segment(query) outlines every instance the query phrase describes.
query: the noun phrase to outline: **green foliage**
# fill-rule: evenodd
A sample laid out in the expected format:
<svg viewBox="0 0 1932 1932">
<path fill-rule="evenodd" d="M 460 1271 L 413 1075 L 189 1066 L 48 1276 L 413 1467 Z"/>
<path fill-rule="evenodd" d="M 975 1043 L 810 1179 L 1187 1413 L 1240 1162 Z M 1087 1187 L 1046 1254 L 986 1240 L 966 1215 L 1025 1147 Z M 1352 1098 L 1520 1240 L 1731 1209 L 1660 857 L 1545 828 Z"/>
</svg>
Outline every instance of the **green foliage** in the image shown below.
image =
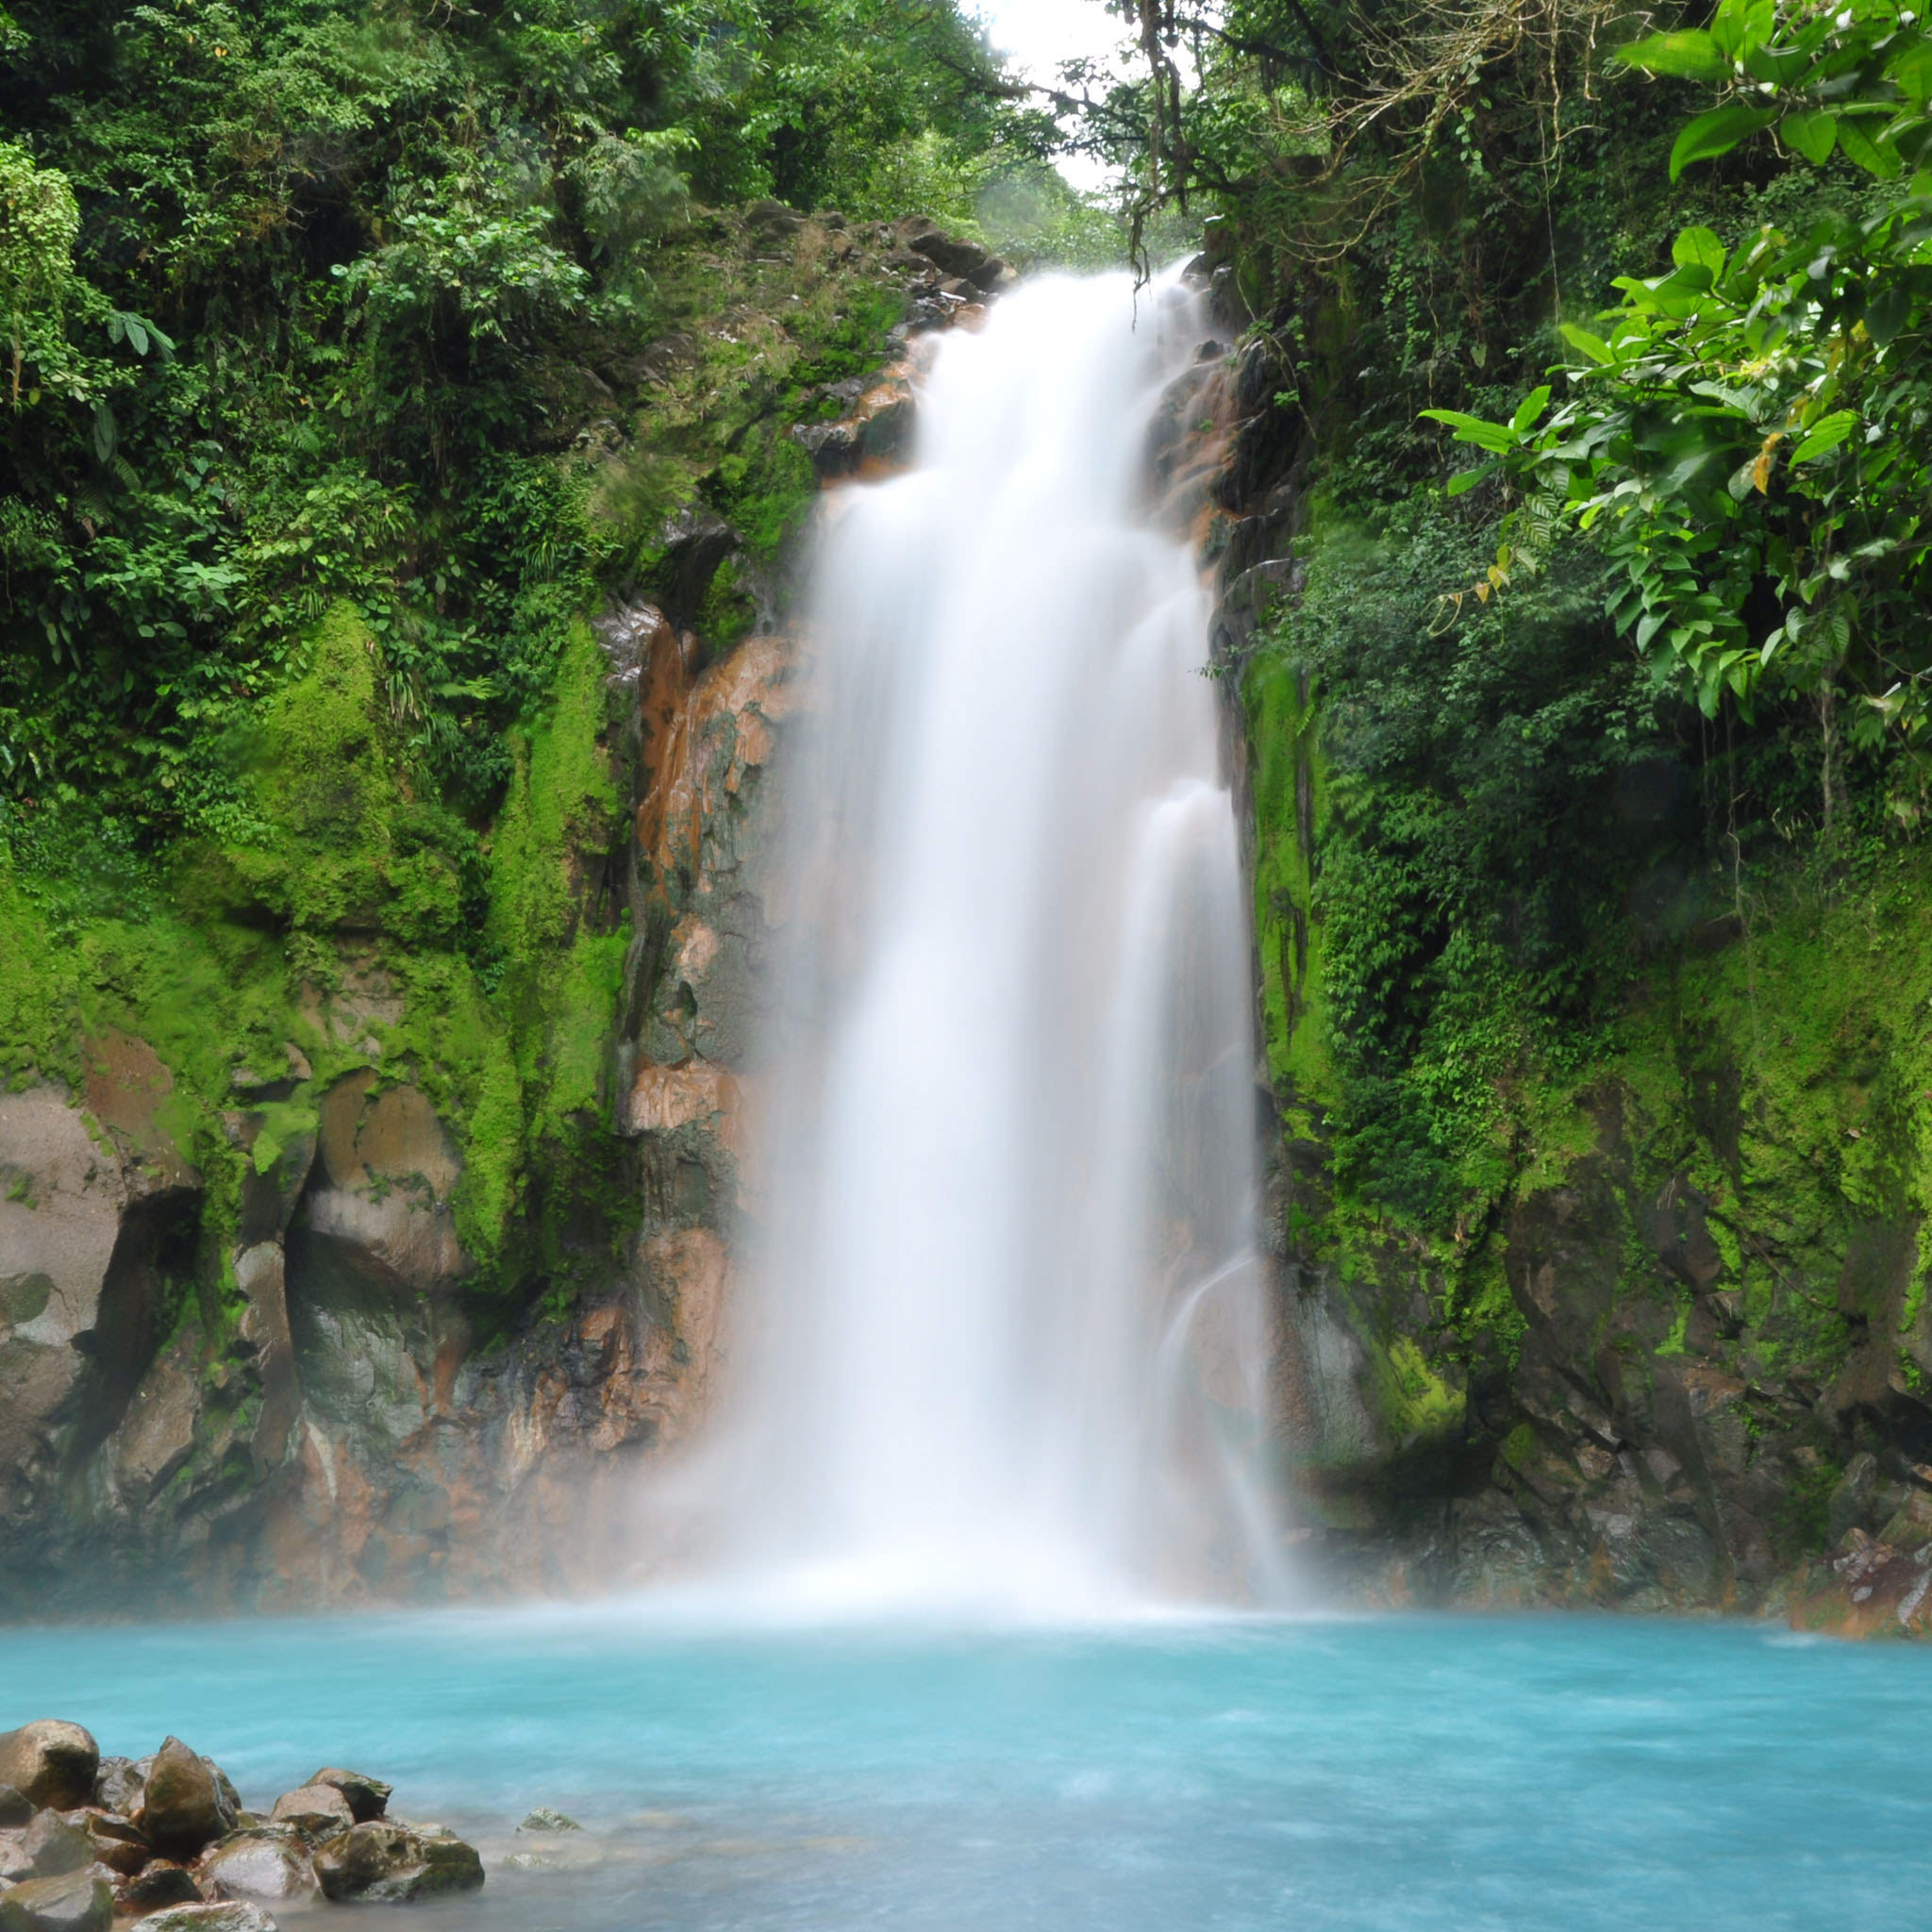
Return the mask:
<svg viewBox="0 0 1932 1932">
<path fill-rule="evenodd" d="M 1824 729 L 1824 810 L 1828 820 L 1840 799 L 1835 706 L 1841 685 L 1860 699 L 1846 736 L 1874 749 L 1890 724 L 1910 743 L 1925 732 L 1924 679 L 1932 670 L 1921 619 L 1932 583 L 1932 538 L 1923 517 L 1932 391 L 1924 255 L 1932 221 L 1932 170 L 1859 197 L 1844 193 L 1795 233 L 1766 225 L 1730 250 L 1708 225 L 1682 229 L 1667 275 L 1618 277 L 1624 299 L 1592 329 L 1565 325 L 1567 394 L 1552 413 L 1542 387 L 1504 424 L 1441 409 L 1427 412 L 1485 451 L 1545 519 L 1557 512 L 1598 532 L 1627 580 L 1613 608 L 1662 681 L 1679 683 L 1713 717 L 1726 691 L 1748 711 L 1762 691 L 1813 702 Z M 1836 146 L 1886 184 L 1932 159 L 1932 41 L 1907 11 L 1864 0 L 1836 11 L 1723 1 L 1711 31 L 1664 35 L 1624 50 L 1630 65 L 1749 87 L 1753 96 L 1698 116 L 1673 147 L 1672 175 L 1774 125 L 1807 164 L 1825 165 Z"/>
<path fill-rule="evenodd" d="M 1482 541 L 1425 496 L 1395 508 L 1368 528 L 1328 527 L 1310 550 L 1308 582 L 1246 674 L 1256 684 L 1290 669 L 1321 696 L 1323 758 L 1319 831 L 1305 886 L 1285 878 L 1285 901 L 1309 920 L 1320 976 L 1317 1023 L 1335 1079 L 1335 1176 L 1344 1198 L 1372 1201 L 1429 1231 L 1478 1224 L 1513 1177 L 1508 1086 L 1532 1067 L 1558 1079 L 1590 1058 L 1644 944 L 1670 938 L 1685 908 L 1659 904 L 1648 934 L 1626 918 L 1633 888 L 1658 865 L 1660 833 L 1692 846 L 1674 742 L 1639 667 L 1605 655 L 1601 559 L 1573 541 L 1522 597 L 1491 604 L 1447 631 L 1433 621 L 1431 587 Z M 1269 868 L 1288 831 L 1263 765 Z"/>
</svg>

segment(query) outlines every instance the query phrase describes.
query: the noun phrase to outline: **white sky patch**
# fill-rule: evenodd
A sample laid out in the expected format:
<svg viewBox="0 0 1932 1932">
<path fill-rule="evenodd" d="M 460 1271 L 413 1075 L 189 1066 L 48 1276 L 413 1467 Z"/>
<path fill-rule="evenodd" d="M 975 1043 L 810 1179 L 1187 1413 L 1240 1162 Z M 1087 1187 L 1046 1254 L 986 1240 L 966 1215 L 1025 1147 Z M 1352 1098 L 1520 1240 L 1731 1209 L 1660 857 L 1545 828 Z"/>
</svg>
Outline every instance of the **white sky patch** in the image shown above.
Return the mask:
<svg viewBox="0 0 1932 1932">
<path fill-rule="evenodd" d="M 1127 23 L 1108 12 L 1098 0 L 978 0 L 975 8 L 995 48 L 1009 56 L 1026 79 L 1049 84 L 1056 80 L 1059 62 L 1077 58 L 1112 59 L 1131 38 Z M 1108 185 L 1110 175 L 1106 166 L 1087 157 L 1064 157 L 1058 164 L 1061 173 L 1079 192 L 1092 192 Z"/>
<path fill-rule="evenodd" d="M 1033 79 L 1051 81 L 1060 61 L 1081 57 L 1101 58 L 1111 57 L 1131 35 L 1126 23 L 1107 11 L 1098 0 L 977 0 L 976 9 L 995 46 L 1009 55 Z"/>
</svg>

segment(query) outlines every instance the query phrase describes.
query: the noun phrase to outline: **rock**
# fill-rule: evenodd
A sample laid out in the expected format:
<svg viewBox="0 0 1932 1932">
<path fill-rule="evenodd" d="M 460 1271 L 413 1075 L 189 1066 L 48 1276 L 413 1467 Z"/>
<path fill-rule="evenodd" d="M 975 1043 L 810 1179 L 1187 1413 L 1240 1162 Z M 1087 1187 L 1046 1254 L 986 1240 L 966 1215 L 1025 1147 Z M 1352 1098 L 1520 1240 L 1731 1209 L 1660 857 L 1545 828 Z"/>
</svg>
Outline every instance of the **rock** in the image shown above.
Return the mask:
<svg viewBox="0 0 1932 1932">
<path fill-rule="evenodd" d="M 92 1736 L 78 1724 L 43 1719 L 0 1736 L 0 1784 L 13 1787 L 35 1807 L 65 1810 L 88 1804 L 92 1798 L 100 1754 Z"/>
<path fill-rule="evenodd" d="M 328 1787 L 341 1793 L 348 1805 L 355 1824 L 364 1824 L 382 1817 L 393 1790 L 391 1785 L 358 1773 L 339 1768 L 324 1768 L 311 1774 L 303 1789 Z"/>
<path fill-rule="evenodd" d="M 85 1834 L 91 1848 L 92 1862 L 107 1867 L 124 1878 L 140 1872 L 152 1857 L 152 1850 L 142 1833 L 128 1818 L 96 1807 L 89 1807 L 61 1814 L 67 1825 Z"/>
<path fill-rule="evenodd" d="M 108 1880 L 88 1868 L 75 1872 L 28 1880 L 0 1894 L 0 1932 L 108 1932 L 113 1918 L 114 1891 Z"/>
<path fill-rule="evenodd" d="M 140 1922 L 142 1932 L 277 1932 L 276 1922 L 253 1902 L 238 1900 L 178 1905 L 150 1914 Z"/>
<path fill-rule="evenodd" d="M 947 275 L 973 279 L 985 271 L 992 258 L 988 250 L 974 242 L 948 237 L 933 228 L 904 236 L 905 246 L 935 264 Z"/>
<path fill-rule="evenodd" d="M 252 1828 L 232 1834 L 204 1855 L 197 1871 L 207 1893 L 219 1899 L 245 1898 L 291 1903 L 312 1901 L 321 1888 L 308 1848 L 295 1829 L 272 1826 Z"/>
<path fill-rule="evenodd" d="M 358 1824 L 325 1845 L 317 1855 L 316 1867 L 324 1892 L 333 1902 L 400 1902 L 481 1888 L 485 1874 L 476 1849 L 449 1834 L 416 1830 L 396 1822 L 385 1820 Z"/>
<path fill-rule="evenodd" d="M 145 1779 L 144 1767 L 124 1757 L 108 1757 L 101 1759 L 94 1786 L 93 1803 L 105 1810 L 131 1820 L 140 1808 Z"/>
<path fill-rule="evenodd" d="M 115 1891 L 117 1917 L 137 1917 L 176 1905 L 201 1902 L 205 1895 L 193 1874 L 184 1865 L 166 1859 L 151 1859 L 139 1874 L 125 1881 Z"/>
<path fill-rule="evenodd" d="M 270 1816 L 275 1823 L 291 1824 L 317 1840 L 335 1837 L 358 1821 L 346 1795 L 339 1788 L 325 1784 L 311 1784 L 285 1793 L 276 1800 Z"/>
<path fill-rule="evenodd" d="M 23 1825 L 34 1816 L 35 1807 L 17 1788 L 9 1784 L 0 1784 L 0 1830 Z"/>
<path fill-rule="evenodd" d="M 178 1740 L 171 1736 L 153 1758 L 136 1822 L 156 1850 L 167 1856 L 191 1858 L 235 1828 L 240 1809 L 231 1787 L 218 1770 Z"/>
<path fill-rule="evenodd" d="M 17 1830 L 0 1830 L 0 1887 L 19 1882 L 34 1875 L 33 1860 L 25 1849 L 24 1832 Z"/>
<path fill-rule="evenodd" d="M 87 1829 L 58 1812 L 46 1809 L 38 1813 L 22 1834 L 22 1847 L 39 1876 L 55 1876 L 81 1870 L 93 1862 L 93 1842 Z"/>
<path fill-rule="evenodd" d="M 571 1832 L 582 1829 L 578 1822 L 557 1810 L 546 1807 L 541 1807 L 529 1813 L 518 1827 L 520 1831 L 553 1832 Z"/>
</svg>

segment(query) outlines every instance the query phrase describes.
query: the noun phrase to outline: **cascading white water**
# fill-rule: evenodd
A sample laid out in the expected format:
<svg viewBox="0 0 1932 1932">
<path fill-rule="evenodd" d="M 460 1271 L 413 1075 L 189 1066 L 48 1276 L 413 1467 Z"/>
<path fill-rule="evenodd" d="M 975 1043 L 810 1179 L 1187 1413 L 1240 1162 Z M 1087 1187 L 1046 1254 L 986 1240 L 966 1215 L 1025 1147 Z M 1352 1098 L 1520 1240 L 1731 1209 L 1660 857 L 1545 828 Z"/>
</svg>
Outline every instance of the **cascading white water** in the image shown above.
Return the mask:
<svg viewBox="0 0 1932 1932">
<path fill-rule="evenodd" d="M 1003 301 L 981 332 L 944 339 L 922 392 L 913 472 L 840 493 L 821 534 L 808 636 L 814 695 L 786 784 L 794 908 L 774 959 L 760 1250 L 739 1334 L 724 1448 L 737 1479 L 709 1492 L 731 1572 L 809 1607 L 936 1605 L 1083 1614 L 1161 1597 L 1249 1602 L 1271 1589 L 1273 1535 L 1259 1468 L 1269 1335 L 1254 1243 L 1253 1041 L 1237 841 L 1206 664 L 1208 604 L 1191 551 L 1149 521 L 1143 456 L 1154 405 L 1202 333 L 1191 297 L 1115 279 L 1047 278 Z"/>
</svg>

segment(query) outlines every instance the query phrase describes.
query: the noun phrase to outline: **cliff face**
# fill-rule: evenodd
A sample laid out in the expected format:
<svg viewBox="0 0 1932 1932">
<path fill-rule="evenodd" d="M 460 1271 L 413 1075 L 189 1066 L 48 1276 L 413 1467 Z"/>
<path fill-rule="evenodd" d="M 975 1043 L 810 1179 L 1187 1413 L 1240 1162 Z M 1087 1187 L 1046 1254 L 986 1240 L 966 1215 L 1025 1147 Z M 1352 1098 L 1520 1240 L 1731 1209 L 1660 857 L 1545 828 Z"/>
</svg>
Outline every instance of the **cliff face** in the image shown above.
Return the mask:
<svg viewBox="0 0 1932 1932">
<path fill-rule="evenodd" d="M 380 686 L 380 643 L 350 608 L 326 618 L 236 770 L 253 820 L 234 841 L 180 854 L 160 892 L 77 919 L 47 913 L 25 881 L 0 872 L 0 1614 L 287 1607 L 561 1588 L 620 1577 L 636 1556 L 625 1530 L 638 1460 L 692 1428 L 718 1367 L 744 1175 L 745 1066 L 772 890 L 769 766 L 797 694 L 794 647 L 783 631 L 791 532 L 818 485 L 890 462 L 907 429 L 907 334 L 973 317 L 1001 265 L 950 243 L 951 273 L 918 249 L 945 242 L 920 223 L 856 234 L 771 207 L 716 229 L 706 293 L 739 333 L 728 391 L 703 391 L 708 348 L 680 337 L 638 357 L 639 427 L 601 423 L 603 484 L 634 521 L 639 475 L 669 508 L 621 598 L 559 641 L 553 689 L 518 739 L 504 804 L 479 831 L 417 792 Z"/>
<path fill-rule="evenodd" d="M 1388 1169 L 1364 1162 L 1363 1095 L 1339 1063 L 1336 869 L 1406 828 L 1376 825 L 1358 737 L 1350 772 L 1336 769 L 1337 706 L 1287 641 L 1311 573 L 1361 538 L 1328 527 L 1308 480 L 1315 441 L 1270 342 L 1261 341 L 1193 377 L 1170 468 L 1212 466 L 1203 541 L 1222 596 L 1215 649 L 1230 697 L 1230 757 L 1246 801 L 1273 1173 L 1266 1213 L 1284 1309 L 1283 1437 L 1305 1566 L 1325 1587 L 1365 1602 L 1782 1612 L 1814 1627 L 1918 1634 L 1932 1619 L 1932 1332 L 1924 1242 L 1932 1148 L 1932 874 L 1912 844 L 1873 850 L 1825 874 L 1741 875 L 1734 846 L 1698 876 L 1656 802 L 1697 782 L 1661 757 L 1612 774 L 1578 809 L 1618 835 L 1630 883 L 1607 914 L 1628 977 L 1585 1050 L 1452 1066 L 1463 1126 L 1436 1158 L 1481 1179 L 1453 1219 L 1403 1209 Z M 1427 569 L 1391 546 L 1374 560 L 1384 580 Z M 1456 731 L 1448 712 L 1420 728 Z"/>
</svg>

